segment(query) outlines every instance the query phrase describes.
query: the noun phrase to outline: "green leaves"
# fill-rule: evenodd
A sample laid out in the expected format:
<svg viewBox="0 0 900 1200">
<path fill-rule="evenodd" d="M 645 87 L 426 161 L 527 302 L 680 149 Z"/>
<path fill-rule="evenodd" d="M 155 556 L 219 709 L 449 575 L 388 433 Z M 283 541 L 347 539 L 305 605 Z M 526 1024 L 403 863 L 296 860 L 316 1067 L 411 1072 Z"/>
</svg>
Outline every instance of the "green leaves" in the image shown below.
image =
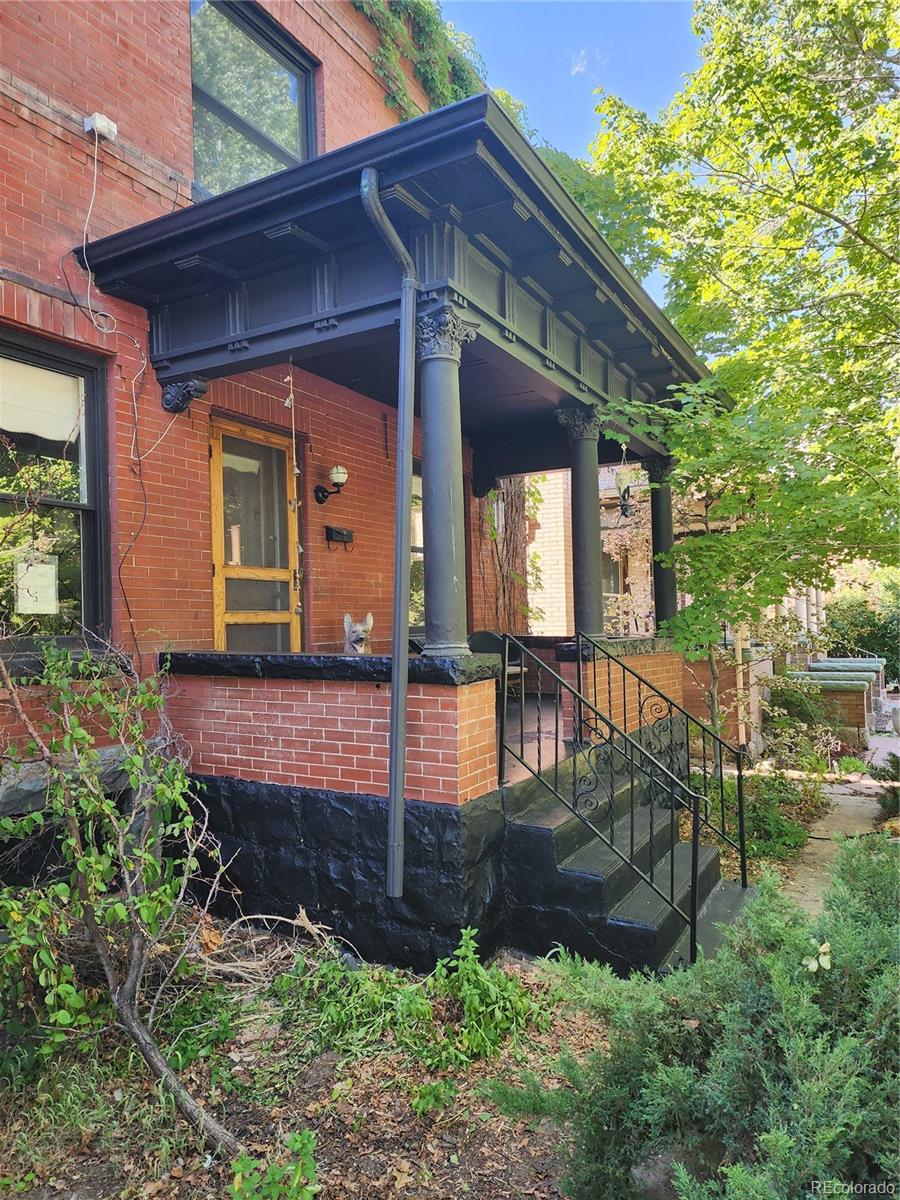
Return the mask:
<svg viewBox="0 0 900 1200">
<path fill-rule="evenodd" d="M 0 1018 L 16 1012 L 44 1029 L 41 1054 L 53 1053 L 70 1036 L 110 1022 L 109 996 L 96 984 L 105 974 L 98 962 L 86 966 L 84 947 L 94 927 L 115 956 L 136 934 L 154 936 L 170 918 L 183 891 L 184 876 L 197 868 L 194 855 L 171 855 L 169 848 L 181 842 L 193 821 L 189 810 L 190 784 L 182 764 L 163 755 L 154 739 L 161 691 L 159 679 L 136 680 L 123 674 L 121 663 L 87 654 L 78 659 L 51 644 L 46 647 L 41 674 L 35 681 L 46 698 L 47 717 L 41 730 L 51 754 L 44 810 L 0 821 L 0 839 L 21 841 L 46 825 L 53 831 L 60 865 L 30 888 L 0 887 Z M 107 790 L 108 750 L 104 748 L 110 728 L 121 749 L 121 763 L 133 791 L 128 806 Z"/>
<path fill-rule="evenodd" d="M 680 586 L 693 600 L 670 628 L 680 650 L 711 644 L 725 619 L 736 625 L 781 599 L 789 587 L 826 586 L 836 565 L 858 557 L 893 559 L 900 520 L 892 446 L 900 428 L 896 381 L 900 376 L 900 211 L 898 207 L 898 105 L 889 3 L 872 0 L 851 7 L 818 0 L 698 0 L 694 27 L 703 41 L 701 66 L 655 120 L 603 92 L 597 108 L 601 127 L 592 148 L 596 175 L 627 210 L 641 215 L 643 250 L 637 250 L 631 228 L 600 227 L 640 274 L 658 268 L 666 278 L 667 312 L 684 335 L 708 355 L 735 405 L 729 412 L 718 403 L 709 384 L 682 390 L 656 412 L 657 430 L 678 461 L 673 483 L 702 515 L 676 552 Z"/>
</svg>

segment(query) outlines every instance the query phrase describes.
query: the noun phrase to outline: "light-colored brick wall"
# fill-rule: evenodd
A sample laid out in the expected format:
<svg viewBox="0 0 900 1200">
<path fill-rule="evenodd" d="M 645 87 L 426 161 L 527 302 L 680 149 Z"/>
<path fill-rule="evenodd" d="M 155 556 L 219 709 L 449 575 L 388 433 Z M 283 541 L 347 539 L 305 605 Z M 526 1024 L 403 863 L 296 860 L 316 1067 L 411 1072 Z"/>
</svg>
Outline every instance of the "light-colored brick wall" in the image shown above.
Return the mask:
<svg viewBox="0 0 900 1200">
<path fill-rule="evenodd" d="M 570 473 L 566 471 L 555 471 L 547 474 L 540 486 L 542 499 L 538 512 L 531 550 L 538 555 L 542 588 L 529 590 L 529 608 L 541 610 L 542 616 L 530 620 L 530 632 L 539 636 L 571 635 L 574 631 L 570 513 Z"/>
</svg>

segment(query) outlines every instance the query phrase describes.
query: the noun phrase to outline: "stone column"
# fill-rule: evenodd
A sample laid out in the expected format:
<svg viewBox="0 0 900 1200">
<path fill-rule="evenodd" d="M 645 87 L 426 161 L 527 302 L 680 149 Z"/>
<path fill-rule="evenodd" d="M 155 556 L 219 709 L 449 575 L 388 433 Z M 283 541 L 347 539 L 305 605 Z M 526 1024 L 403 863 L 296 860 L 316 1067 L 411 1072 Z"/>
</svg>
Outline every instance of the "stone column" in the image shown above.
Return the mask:
<svg viewBox="0 0 900 1200">
<path fill-rule="evenodd" d="M 810 633 L 814 634 L 818 634 L 818 618 L 816 589 L 812 587 L 808 587 L 806 591 L 807 619 L 807 628 Z"/>
<path fill-rule="evenodd" d="M 674 533 L 671 488 L 668 481 L 672 462 L 666 457 L 657 456 L 644 461 L 644 465 L 651 483 L 655 485 L 650 492 L 652 550 L 653 559 L 652 566 L 656 628 L 658 632 L 662 622 L 675 616 L 677 609 L 677 582 L 674 567 L 665 566 L 658 562 L 656 556 L 662 553 L 670 554 L 674 547 Z"/>
<path fill-rule="evenodd" d="M 816 599 L 818 620 L 819 632 L 824 631 L 826 623 L 825 591 L 822 589 L 816 589 Z"/>
<path fill-rule="evenodd" d="M 807 624 L 807 602 L 805 593 L 796 592 L 794 602 L 795 614 L 802 628 L 806 630 Z"/>
<path fill-rule="evenodd" d="M 461 347 L 474 339 L 478 324 L 462 320 L 450 306 L 419 317 L 416 327 L 421 411 L 424 565 L 425 646 L 423 653 L 432 656 L 458 656 L 470 653 L 467 644 L 466 543 L 459 377 Z M 398 519 L 409 519 L 408 514 L 398 514 Z"/>
<path fill-rule="evenodd" d="M 576 409 L 558 410 L 557 417 L 566 429 L 570 444 L 571 488 L 572 564 L 575 631 L 595 636 L 603 636 L 602 535 L 598 470 L 598 444 L 602 422 L 600 406 L 583 405 Z"/>
</svg>

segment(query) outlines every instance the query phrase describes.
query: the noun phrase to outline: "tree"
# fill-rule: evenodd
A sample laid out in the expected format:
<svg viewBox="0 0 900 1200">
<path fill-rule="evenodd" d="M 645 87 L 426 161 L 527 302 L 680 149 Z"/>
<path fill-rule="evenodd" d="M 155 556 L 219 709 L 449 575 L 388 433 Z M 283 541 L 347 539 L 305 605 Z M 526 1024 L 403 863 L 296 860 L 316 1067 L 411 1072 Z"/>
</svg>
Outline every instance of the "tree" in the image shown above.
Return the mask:
<svg viewBox="0 0 900 1200">
<path fill-rule="evenodd" d="M 598 105 L 601 130 L 592 148 L 594 175 L 646 224 L 646 247 L 635 255 L 631 227 L 606 233 L 639 276 L 658 268 L 666 278 L 666 310 L 685 337 L 712 360 L 714 379 L 676 393 L 664 404 L 626 414 L 662 437 L 675 457 L 674 486 L 697 500 L 707 518 L 705 531 L 682 540 L 675 554 L 680 586 L 693 600 L 670 624 L 678 648 L 695 657 L 705 655 L 720 635 L 722 621 L 750 622 L 793 587 L 827 586 L 837 564 L 862 556 L 881 562 L 896 555 L 898 520 L 893 440 L 900 429 L 897 389 L 900 364 L 900 209 L 897 203 L 898 93 L 895 14 L 880 0 L 699 0 L 694 21 L 704 62 L 655 119 L 604 92 Z"/>
<path fill-rule="evenodd" d="M 191 792 L 191 782 L 163 710 L 164 692 L 159 677 L 138 678 L 121 655 L 74 654 L 47 642 L 39 674 L 17 677 L 0 652 L 0 694 L 27 742 L 6 749 L 4 759 L 42 764 L 46 780 L 46 800 L 41 809 L 0 817 L 0 843 L 25 841 L 37 832 L 50 833 L 56 851 L 27 885 L 0 885 L 0 1023 L 21 1022 L 39 1032 L 39 1053 L 52 1054 L 70 1039 L 83 1040 L 114 1022 L 129 1036 L 180 1112 L 214 1149 L 236 1155 L 240 1143 L 186 1087 L 165 1056 L 153 1032 L 154 1013 L 168 985 L 188 968 L 202 925 L 185 919 L 191 887 L 205 884 L 209 903 L 223 874 L 216 844 L 207 834 L 205 811 Z M 110 763 L 128 780 L 128 796 L 109 784 Z M 201 859 L 212 865 L 211 880 L 201 879 Z"/>
</svg>

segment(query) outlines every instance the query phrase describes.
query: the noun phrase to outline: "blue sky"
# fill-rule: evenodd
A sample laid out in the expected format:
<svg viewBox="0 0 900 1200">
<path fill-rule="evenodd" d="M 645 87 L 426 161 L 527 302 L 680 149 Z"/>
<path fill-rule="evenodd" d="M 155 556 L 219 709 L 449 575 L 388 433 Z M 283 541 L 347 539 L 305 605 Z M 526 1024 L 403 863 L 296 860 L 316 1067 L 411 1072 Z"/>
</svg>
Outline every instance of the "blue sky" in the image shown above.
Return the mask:
<svg viewBox="0 0 900 1200">
<path fill-rule="evenodd" d="M 632 104 L 653 112 L 664 106 L 679 87 L 683 75 L 698 66 L 697 42 L 689 27 L 693 8 L 689 0 L 442 0 L 443 17 L 474 37 L 488 69 L 489 85 L 503 88 L 526 104 L 533 125 L 544 139 L 575 156 L 583 156 L 596 132 L 593 89 L 602 85 Z"/>
</svg>

